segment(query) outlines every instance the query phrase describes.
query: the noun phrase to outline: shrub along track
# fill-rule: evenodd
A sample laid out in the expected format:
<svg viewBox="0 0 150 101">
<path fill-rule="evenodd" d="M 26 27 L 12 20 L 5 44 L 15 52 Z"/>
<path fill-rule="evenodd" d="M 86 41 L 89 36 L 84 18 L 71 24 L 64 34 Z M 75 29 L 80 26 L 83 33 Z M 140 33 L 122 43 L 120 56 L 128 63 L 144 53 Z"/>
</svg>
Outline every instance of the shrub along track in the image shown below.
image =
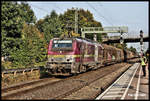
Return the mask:
<svg viewBox="0 0 150 101">
<path fill-rule="evenodd" d="M 94 82 L 95 82 L 100 79 L 104 78 L 109 75 L 111 75 L 117 71 L 121 69 L 125 70 L 126 69 L 130 66 L 131 66 L 131 64 L 123 63 L 119 63 L 117 64 L 108 66 L 98 69 L 94 71 L 90 71 L 85 73 L 80 74 L 76 76 L 69 77 L 65 79 L 61 80 L 59 80 L 56 82 L 52 83 L 44 84 L 37 88 L 30 90 L 29 90 L 25 92 L 16 93 L 10 96 L 11 95 L 7 96 L 1 98 L 3 99 L 62 99 L 78 91 L 83 88 L 88 86 Z M 110 82 L 107 81 L 107 84 L 109 84 L 116 78 L 110 78 Z M 118 76 L 120 75 L 119 73 Z M 100 83 L 99 86 L 101 85 Z M 109 85 L 104 85 L 107 86 Z M 86 93 L 88 93 L 87 91 Z"/>
</svg>

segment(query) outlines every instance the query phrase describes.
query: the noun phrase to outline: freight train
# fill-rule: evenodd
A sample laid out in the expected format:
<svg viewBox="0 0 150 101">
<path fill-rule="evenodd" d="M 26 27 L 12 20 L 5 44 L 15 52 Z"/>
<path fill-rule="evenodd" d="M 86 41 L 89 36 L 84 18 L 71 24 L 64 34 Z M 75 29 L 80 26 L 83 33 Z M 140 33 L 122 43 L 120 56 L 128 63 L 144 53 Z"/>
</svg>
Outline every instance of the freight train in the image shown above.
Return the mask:
<svg viewBox="0 0 150 101">
<path fill-rule="evenodd" d="M 101 44 L 97 42 L 93 41 L 89 39 L 77 38 L 66 38 L 62 39 L 58 38 L 53 38 L 52 40 L 51 38 L 48 48 L 48 60 L 45 67 L 48 72 L 53 75 L 67 75 L 76 74 L 80 73 L 85 72 L 90 69 L 96 69 L 102 66 L 113 63 L 125 61 L 123 60 L 128 59 L 135 57 L 134 56 L 132 53 L 133 52 L 125 51 L 127 52 L 122 51 L 122 50 L 112 46 L 104 44 Z M 124 54 L 125 53 L 125 56 Z"/>
</svg>

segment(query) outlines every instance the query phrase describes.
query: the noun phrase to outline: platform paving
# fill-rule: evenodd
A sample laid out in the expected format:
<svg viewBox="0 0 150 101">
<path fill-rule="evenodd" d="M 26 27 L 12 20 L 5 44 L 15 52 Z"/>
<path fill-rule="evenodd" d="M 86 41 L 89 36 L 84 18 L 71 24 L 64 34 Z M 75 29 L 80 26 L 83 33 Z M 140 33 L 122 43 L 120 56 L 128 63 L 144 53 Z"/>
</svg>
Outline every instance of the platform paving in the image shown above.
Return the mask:
<svg viewBox="0 0 150 101">
<path fill-rule="evenodd" d="M 117 99 L 126 100 L 148 100 L 149 98 L 149 76 L 148 67 L 149 67 L 147 63 L 146 70 L 146 75 L 147 73 L 146 77 L 143 77 L 142 67 L 141 67 L 140 63 L 134 63 L 136 64 L 132 64 L 134 65 L 132 66 L 124 73 L 109 87 L 101 94 L 95 99 L 97 100 L 104 99 L 104 100 L 108 99 L 108 100 L 112 99 L 112 100 L 116 99 L 119 100 Z"/>
</svg>

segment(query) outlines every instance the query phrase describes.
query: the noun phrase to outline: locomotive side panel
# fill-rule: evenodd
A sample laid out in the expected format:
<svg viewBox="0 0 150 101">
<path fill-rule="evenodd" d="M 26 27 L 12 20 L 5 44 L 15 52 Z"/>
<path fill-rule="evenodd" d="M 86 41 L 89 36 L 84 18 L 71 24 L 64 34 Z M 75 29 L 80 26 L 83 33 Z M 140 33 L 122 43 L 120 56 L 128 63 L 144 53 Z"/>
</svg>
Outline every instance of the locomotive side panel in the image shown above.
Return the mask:
<svg viewBox="0 0 150 101">
<path fill-rule="evenodd" d="M 115 62 L 121 62 L 122 57 L 123 53 L 122 55 L 122 50 L 117 48 L 116 47 L 114 53 L 115 51 Z"/>
<path fill-rule="evenodd" d="M 98 61 L 102 66 L 103 60 L 104 62 L 104 49 L 100 44 L 98 47 Z"/>
<path fill-rule="evenodd" d="M 104 65 L 110 63 L 112 60 L 112 48 L 111 48 L 107 45 L 103 44 L 104 50 L 104 62 L 103 63 Z"/>
<path fill-rule="evenodd" d="M 87 53 L 84 58 L 84 62 L 87 63 L 91 62 L 89 63 L 94 62 L 95 62 L 94 58 L 95 48 L 94 44 L 87 44 Z"/>
</svg>

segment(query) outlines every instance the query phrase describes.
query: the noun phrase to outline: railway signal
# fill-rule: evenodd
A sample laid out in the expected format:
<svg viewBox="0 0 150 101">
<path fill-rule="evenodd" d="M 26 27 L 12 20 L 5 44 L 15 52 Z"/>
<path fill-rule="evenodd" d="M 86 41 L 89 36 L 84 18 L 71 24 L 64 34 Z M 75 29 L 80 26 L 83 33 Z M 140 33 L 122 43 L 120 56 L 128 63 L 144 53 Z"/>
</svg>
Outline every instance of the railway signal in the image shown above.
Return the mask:
<svg viewBox="0 0 150 101">
<path fill-rule="evenodd" d="M 140 30 L 140 36 L 141 40 L 140 38 L 141 51 L 141 56 L 143 56 L 143 32 L 144 31 Z"/>
<path fill-rule="evenodd" d="M 123 33 L 121 31 L 120 40 L 120 44 L 123 44 L 124 40 L 123 39 Z"/>
<path fill-rule="evenodd" d="M 143 32 L 144 31 L 140 30 L 140 39 L 141 37 L 140 41 L 140 45 L 143 45 Z"/>
</svg>

